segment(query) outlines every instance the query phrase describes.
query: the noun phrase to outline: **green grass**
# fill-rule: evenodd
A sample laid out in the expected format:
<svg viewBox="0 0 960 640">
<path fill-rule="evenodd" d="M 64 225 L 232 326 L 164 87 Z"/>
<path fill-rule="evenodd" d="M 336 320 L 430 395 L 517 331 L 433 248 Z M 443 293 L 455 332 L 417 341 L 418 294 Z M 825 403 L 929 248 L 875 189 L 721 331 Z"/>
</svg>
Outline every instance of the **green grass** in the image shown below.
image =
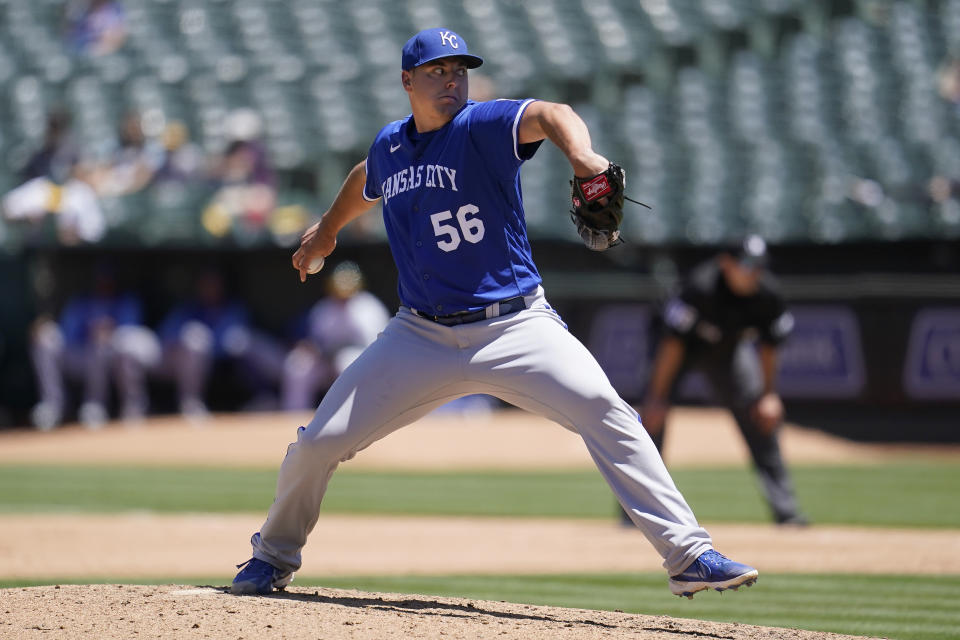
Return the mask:
<svg viewBox="0 0 960 640">
<path fill-rule="evenodd" d="M 335 474 L 324 504 L 324 512 L 423 515 L 530 516 L 588 518 L 613 518 L 616 510 L 610 490 L 596 471 L 550 472 L 398 473 L 345 472 Z M 274 496 L 276 470 L 98 468 L 41 466 L 0 466 L 0 512 L 106 511 L 145 510 L 160 512 L 265 512 Z M 801 467 L 793 472 L 802 505 L 816 523 L 929 528 L 960 528 L 960 510 L 954 508 L 960 484 L 960 464 L 928 463 L 854 467 Z M 676 470 L 674 478 L 702 522 L 768 522 L 768 515 L 753 474 L 747 469 Z"/>
<path fill-rule="evenodd" d="M 960 509 L 956 508 L 960 487 L 960 465 L 945 462 L 933 463 L 921 464 L 895 464 L 859 467 L 800 467 L 792 470 L 800 504 L 816 523 L 933 528 L 960 528 Z M 759 497 L 758 482 L 749 470 L 737 469 L 675 471 L 674 478 L 701 521 L 748 522 L 767 519 L 766 507 Z"/>
<path fill-rule="evenodd" d="M 670 595 L 663 574 L 585 575 L 536 576 L 428 576 L 335 578 L 313 579 L 299 575 L 295 584 L 394 593 L 436 595 L 590 609 L 615 610 L 637 613 L 823 631 L 907 640 L 944 640 L 955 638 L 960 625 L 960 576 L 929 576 L 921 577 L 883 576 L 763 574 L 757 586 L 735 593 L 706 593 L 689 600 Z M 185 581 L 189 584 L 225 585 L 224 576 Z M 64 583 L 68 581 L 0 582 L 0 587 Z M 146 580 L 150 584 L 184 584 L 184 578 Z M 97 580 L 108 583 L 121 580 Z"/>
<path fill-rule="evenodd" d="M 389 592 L 431 594 L 592 609 L 617 609 L 627 612 L 815 630 L 904 639 L 929 640 L 955 638 L 960 625 L 960 612 L 955 605 L 960 599 L 960 576 L 918 577 L 827 575 L 763 575 L 756 586 L 741 592 L 701 594 L 690 600 L 670 595 L 663 574 L 620 575 L 419 577 L 340 579 L 319 581 L 325 586 Z"/>
</svg>

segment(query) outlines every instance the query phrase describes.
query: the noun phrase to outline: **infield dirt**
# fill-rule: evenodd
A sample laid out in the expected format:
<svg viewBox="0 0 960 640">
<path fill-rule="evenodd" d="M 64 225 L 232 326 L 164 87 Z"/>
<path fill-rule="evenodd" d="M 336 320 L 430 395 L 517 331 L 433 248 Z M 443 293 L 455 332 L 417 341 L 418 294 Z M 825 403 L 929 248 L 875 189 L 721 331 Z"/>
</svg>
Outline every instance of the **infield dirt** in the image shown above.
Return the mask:
<svg viewBox="0 0 960 640">
<path fill-rule="evenodd" d="M 1 637 L 32 639 L 38 638 L 119 640 L 124 638 L 313 639 L 335 640 L 425 639 L 562 639 L 673 640 L 684 637 L 732 640 L 838 640 L 860 638 L 827 633 L 580 609 L 572 609 L 431 596 L 383 594 L 322 588 L 296 588 L 266 597 L 235 597 L 216 587 L 111 585 L 70 586 L 25 588 L 4 594 L 4 620 L 0 625 Z"/>
</svg>

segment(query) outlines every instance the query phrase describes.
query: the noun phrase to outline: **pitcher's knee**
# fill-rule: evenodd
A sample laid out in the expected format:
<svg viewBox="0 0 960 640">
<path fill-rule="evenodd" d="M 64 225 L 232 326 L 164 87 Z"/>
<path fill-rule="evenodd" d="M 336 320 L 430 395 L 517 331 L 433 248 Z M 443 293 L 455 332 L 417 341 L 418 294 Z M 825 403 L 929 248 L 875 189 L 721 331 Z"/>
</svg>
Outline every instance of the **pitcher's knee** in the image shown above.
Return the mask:
<svg viewBox="0 0 960 640">
<path fill-rule="evenodd" d="M 298 431 L 298 440 L 290 447 L 295 447 L 310 458 L 323 463 L 337 463 L 351 459 L 356 454 L 359 444 L 356 437 L 347 429 L 337 428 L 328 423 L 318 429 L 300 427 Z"/>
<path fill-rule="evenodd" d="M 624 412 L 623 402 L 616 398 L 612 398 L 601 396 L 595 396 L 591 398 L 583 398 L 571 409 L 569 414 L 577 425 L 598 425 L 606 423 L 636 423 L 637 428 L 641 428 L 636 411 Z"/>
</svg>

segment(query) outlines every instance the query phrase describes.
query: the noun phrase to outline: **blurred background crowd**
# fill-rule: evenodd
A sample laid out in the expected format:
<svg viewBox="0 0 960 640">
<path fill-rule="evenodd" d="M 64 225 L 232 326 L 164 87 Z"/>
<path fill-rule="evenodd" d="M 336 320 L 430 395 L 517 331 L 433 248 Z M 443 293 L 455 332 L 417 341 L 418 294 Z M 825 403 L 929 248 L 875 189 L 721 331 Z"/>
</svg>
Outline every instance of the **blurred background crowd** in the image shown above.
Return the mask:
<svg viewBox="0 0 960 640">
<path fill-rule="evenodd" d="M 889 403 L 937 412 L 960 403 L 960 0 L 352 0 L 0 0 L 0 278 L 7 303 L 0 313 L 0 424 L 52 426 L 74 415 L 94 426 L 112 414 L 135 421 L 159 405 L 197 418 L 209 409 L 200 388 L 230 361 L 237 408 L 311 406 L 338 358 L 319 365 L 301 340 L 344 329 L 338 321 L 317 321 L 307 309 L 338 287 L 328 282 L 306 289 L 285 285 L 288 250 L 333 197 L 347 168 L 360 159 L 380 126 L 409 112 L 398 69 L 399 47 L 419 29 L 444 23 L 463 35 L 487 63 L 471 75 L 471 97 L 535 97 L 571 103 L 591 126 L 595 148 L 625 166 L 629 193 L 654 207 L 628 214 L 623 231 L 628 245 L 585 260 L 573 226 L 567 223 L 569 166 L 547 145 L 522 173 L 529 230 L 553 300 L 628 398 L 641 398 L 652 350 L 644 321 L 686 269 L 729 241 L 755 232 L 765 239 L 799 323 L 783 365 L 796 400 L 854 408 Z M 395 306 L 394 281 L 377 208 L 345 233 L 340 250 L 368 295 Z M 150 403 L 146 389 L 173 387 L 167 403 Z M 56 379 L 82 378 L 78 401 Z M 620 337 L 619 349 L 602 342 L 600 329 Z M 92 363 L 119 376 L 90 375 Z"/>
<path fill-rule="evenodd" d="M 68 296 L 59 315 L 40 315 L 32 324 L 29 339 L 30 353 L 37 380 L 39 399 L 29 415 L 35 428 L 48 430 L 75 416 L 86 428 L 97 429 L 114 417 L 136 427 L 152 410 L 149 380 L 168 386 L 176 410 L 190 421 L 200 424 L 210 416 L 207 401 L 211 375 L 222 376 L 243 390 L 242 410 L 311 410 L 335 377 L 373 341 L 390 318 L 386 307 L 364 288 L 363 275 L 356 263 L 345 260 L 331 269 L 325 279 L 325 295 L 314 304 L 291 318 L 285 333 L 275 336 L 256 327 L 247 304 L 231 292 L 220 269 L 212 266 L 193 274 L 190 293 L 165 311 L 156 325 L 148 324 L 141 295 L 122 286 L 114 265 L 104 261 L 95 266 L 88 289 Z"/>
</svg>

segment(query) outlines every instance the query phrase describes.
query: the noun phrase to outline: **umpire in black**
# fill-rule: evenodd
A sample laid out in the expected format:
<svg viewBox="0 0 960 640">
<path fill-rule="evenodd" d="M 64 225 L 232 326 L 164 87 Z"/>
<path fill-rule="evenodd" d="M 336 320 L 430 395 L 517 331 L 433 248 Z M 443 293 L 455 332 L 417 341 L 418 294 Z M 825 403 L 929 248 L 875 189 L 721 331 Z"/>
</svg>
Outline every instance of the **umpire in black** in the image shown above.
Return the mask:
<svg viewBox="0 0 960 640">
<path fill-rule="evenodd" d="M 779 290 L 779 286 L 767 268 L 768 256 L 766 244 L 760 236 L 750 235 L 735 247 L 694 268 L 685 280 L 679 293 L 668 300 L 662 313 L 663 333 L 658 346 L 642 410 L 643 423 L 662 454 L 665 432 L 665 420 L 674 384 L 688 371 L 696 369 L 704 373 L 721 402 L 731 410 L 748 446 L 775 521 L 781 524 L 806 525 L 806 517 L 799 511 L 791 480 L 781 455 L 778 433 L 784 414 L 783 404 L 776 390 L 778 346 L 791 332 L 794 322 Z"/>
</svg>

